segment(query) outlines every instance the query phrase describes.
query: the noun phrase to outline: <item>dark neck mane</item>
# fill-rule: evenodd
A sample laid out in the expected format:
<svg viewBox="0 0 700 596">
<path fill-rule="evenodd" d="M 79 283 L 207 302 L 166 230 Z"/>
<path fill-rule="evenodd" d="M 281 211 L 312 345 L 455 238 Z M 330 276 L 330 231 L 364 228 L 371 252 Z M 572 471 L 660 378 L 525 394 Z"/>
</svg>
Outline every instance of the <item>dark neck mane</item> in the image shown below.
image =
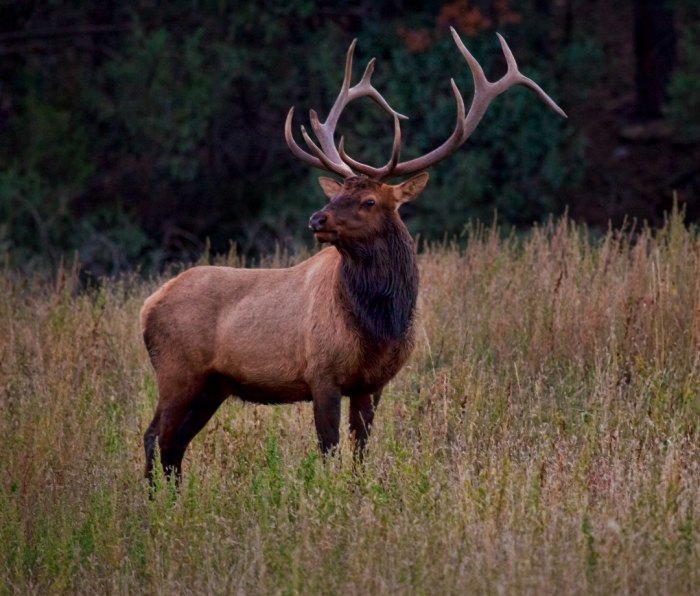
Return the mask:
<svg viewBox="0 0 700 596">
<path fill-rule="evenodd" d="M 383 343 L 404 340 L 413 321 L 418 291 L 418 274 L 413 241 L 402 222 L 387 217 L 384 230 L 369 245 L 337 246 L 342 256 L 341 267 L 341 295 L 347 304 L 352 322 L 366 341 Z"/>
</svg>

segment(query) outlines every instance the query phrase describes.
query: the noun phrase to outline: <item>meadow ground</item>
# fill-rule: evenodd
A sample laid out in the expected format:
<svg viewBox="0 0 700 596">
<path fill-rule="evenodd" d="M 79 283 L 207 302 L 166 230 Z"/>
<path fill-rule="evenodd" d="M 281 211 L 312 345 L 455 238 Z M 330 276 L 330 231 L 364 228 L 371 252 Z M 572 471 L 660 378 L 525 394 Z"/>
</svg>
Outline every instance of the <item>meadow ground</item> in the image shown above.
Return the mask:
<svg viewBox="0 0 700 596">
<path fill-rule="evenodd" d="M 161 481 L 152 501 L 142 478 L 141 436 L 152 414 L 157 392 L 138 328 L 139 305 L 157 283 L 128 279 L 108 281 L 91 290 L 78 292 L 75 271 L 61 270 L 49 280 L 0 271 L 0 594 L 29 593 L 463 594 L 700 593 L 700 237 L 674 213 L 663 230 L 612 233 L 595 240 L 566 220 L 505 240 L 489 229 L 472 229 L 467 249 L 437 245 L 422 251 L 419 341 L 412 359 L 384 393 L 364 469 L 353 469 L 349 440 L 344 437 L 339 455 L 324 465 L 317 454 L 310 405 L 256 407 L 229 400 L 193 444 L 186 458 L 183 486 L 179 495 Z"/>
</svg>

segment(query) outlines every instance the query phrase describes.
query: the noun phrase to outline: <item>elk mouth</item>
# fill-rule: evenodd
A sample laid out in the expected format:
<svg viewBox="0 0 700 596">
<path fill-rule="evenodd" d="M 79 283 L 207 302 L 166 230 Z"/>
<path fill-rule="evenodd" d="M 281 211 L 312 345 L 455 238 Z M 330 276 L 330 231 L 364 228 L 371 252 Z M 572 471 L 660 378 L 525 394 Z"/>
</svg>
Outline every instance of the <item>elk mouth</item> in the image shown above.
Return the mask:
<svg viewBox="0 0 700 596">
<path fill-rule="evenodd" d="M 338 238 L 338 234 L 336 230 L 331 229 L 329 230 L 314 230 L 314 236 L 319 243 L 331 243 L 335 242 Z"/>
</svg>

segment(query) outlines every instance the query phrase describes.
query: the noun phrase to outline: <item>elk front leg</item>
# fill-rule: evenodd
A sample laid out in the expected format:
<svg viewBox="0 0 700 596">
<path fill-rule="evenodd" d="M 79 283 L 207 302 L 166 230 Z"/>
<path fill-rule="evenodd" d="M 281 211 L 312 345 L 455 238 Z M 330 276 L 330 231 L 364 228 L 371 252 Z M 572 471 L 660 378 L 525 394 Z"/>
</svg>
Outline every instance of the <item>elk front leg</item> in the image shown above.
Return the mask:
<svg viewBox="0 0 700 596">
<path fill-rule="evenodd" d="M 351 435 L 354 437 L 354 454 L 360 461 L 363 459 L 364 451 L 370 433 L 375 411 L 381 397 L 381 389 L 370 396 L 369 394 L 351 398 L 349 412 L 349 427 Z"/>
<path fill-rule="evenodd" d="M 317 432 L 319 447 L 324 456 L 336 447 L 339 441 L 339 431 L 341 408 L 341 392 L 336 388 L 325 388 L 312 391 L 315 427 Z"/>
</svg>

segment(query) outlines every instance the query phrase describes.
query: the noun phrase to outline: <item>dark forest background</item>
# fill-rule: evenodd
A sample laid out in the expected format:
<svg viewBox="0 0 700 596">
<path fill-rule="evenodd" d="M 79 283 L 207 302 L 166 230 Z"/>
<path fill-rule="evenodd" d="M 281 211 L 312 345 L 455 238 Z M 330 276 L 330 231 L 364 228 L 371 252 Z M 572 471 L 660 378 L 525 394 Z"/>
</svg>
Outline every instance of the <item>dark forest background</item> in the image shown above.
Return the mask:
<svg viewBox="0 0 700 596">
<path fill-rule="evenodd" d="M 527 89 L 517 88 L 496 99 L 474 136 L 459 152 L 432 170 L 429 190 L 403 213 L 411 231 L 429 239 L 460 234 L 469 219 L 493 220 L 522 228 L 564 211 L 596 230 L 634 218 L 657 226 L 677 195 L 691 221 L 700 218 L 700 5 L 697 0 L 523 0 L 384 1 L 363 0 L 350 4 L 300 0 L 236 1 L 135 0 L 130 2 L 59 0 L 39 2 L 0 2 L 0 251 L 13 266 L 42 268 L 76 256 L 96 276 L 138 267 L 155 271 L 168 262 L 194 259 L 209 245 L 212 252 L 228 251 L 231 241 L 247 256 L 311 242 L 305 221 L 325 201 L 315 182 L 319 173 L 294 160 L 283 139 L 283 125 L 289 106 L 296 105 L 295 130 L 312 107 L 324 118 L 339 89 L 346 50 L 352 38 L 358 37 L 354 83 L 370 57 L 379 59 L 373 82 L 395 108 L 406 115 L 402 158 L 424 153 L 443 141 L 453 126 L 455 109 L 448 78 L 454 77 L 467 99 L 472 79 L 448 33 L 454 25 L 492 80 L 505 71 L 495 31 L 505 35 L 524 73 L 536 80 L 570 115 L 566 122 L 545 108 Z M 339 127 L 352 154 L 377 165 L 387 161 L 393 123 L 367 99 L 347 108 Z"/>
</svg>

